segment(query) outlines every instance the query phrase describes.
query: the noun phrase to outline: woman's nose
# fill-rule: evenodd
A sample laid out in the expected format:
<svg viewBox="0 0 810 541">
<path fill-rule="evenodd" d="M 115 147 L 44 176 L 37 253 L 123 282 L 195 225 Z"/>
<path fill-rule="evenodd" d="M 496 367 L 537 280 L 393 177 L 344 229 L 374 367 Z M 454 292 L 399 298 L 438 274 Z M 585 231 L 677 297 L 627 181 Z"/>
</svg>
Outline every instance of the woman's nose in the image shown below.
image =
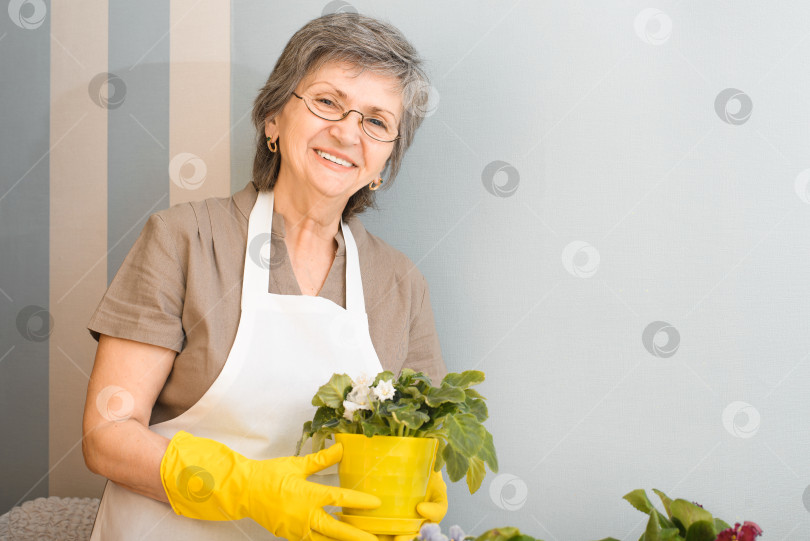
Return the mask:
<svg viewBox="0 0 810 541">
<path fill-rule="evenodd" d="M 363 135 L 362 122 L 362 117 L 357 111 L 351 110 L 342 120 L 331 122 L 330 130 L 330 134 L 334 136 L 342 142 L 346 144 L 356 144 Z"/>
</svg>

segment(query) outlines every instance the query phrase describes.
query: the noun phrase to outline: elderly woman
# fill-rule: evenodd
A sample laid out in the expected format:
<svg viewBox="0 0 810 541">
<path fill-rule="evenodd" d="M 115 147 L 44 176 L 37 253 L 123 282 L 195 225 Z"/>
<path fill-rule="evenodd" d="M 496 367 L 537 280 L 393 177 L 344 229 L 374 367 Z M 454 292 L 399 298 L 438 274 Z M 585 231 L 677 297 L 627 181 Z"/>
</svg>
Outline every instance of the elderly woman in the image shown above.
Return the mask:
<svg viewBox="0 0 810 541">
<path fill-rule="evenodd" d="M 83 451 L 89 469 L 108 478 L 91 539 L 360 539 L 373 541 L 376 537 L 335 519 L 322 508 L 327 505 L 374 509 L 381 501 L 372 495 L 309 481 L 307 477 L 341 461 L 340 444 L 300 457 L 290 457 L 304 421 L 312 417 L 311 396 L 335 371 L 356 376 L 409 367 L 440 379 L 445 373 L 425 279 L 408 258 L 365 230 L 356 215 L 374 203 L 375 189 L 394 178 L 421 119 L 427 83 L 416 52 L 395 27 L 358 14 L 334 14 L 311 21 L 293 36 L 254 103 L 253 119 L 259 135 L 252 182 L 231 197 L 174 206 L 151 216 L 87 326 L 99 343 L 85 405 Z M 417 510 L 430 521 L 439 522 L 447 510 L 446 488 L 440 472 L 430 477 L 428 499 Z"/>
</svg>

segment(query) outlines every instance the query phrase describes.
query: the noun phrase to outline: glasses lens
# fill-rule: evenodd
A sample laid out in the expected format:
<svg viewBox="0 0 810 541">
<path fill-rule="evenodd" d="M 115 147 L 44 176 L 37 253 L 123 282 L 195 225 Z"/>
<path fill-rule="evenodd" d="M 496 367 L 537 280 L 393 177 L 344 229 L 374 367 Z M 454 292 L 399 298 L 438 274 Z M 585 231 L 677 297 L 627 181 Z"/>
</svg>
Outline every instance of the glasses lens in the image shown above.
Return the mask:
<svg viewBox="0 0 810 541">
<path fill-rule="evenodd" d="M 381 116 L 365 116 L 363 123 L 363 127 L 367 134 L 376 139 L 383 141 L 391 141 L 397 138 L 397 130 L 392 127 L 393 122 Z"/>
<path fill-rule="evenodd" d="M 303 97 L 310 111 L 318 116 L 327 120 L 336 121 L 343 119 L 346 109 L 335 97 L 330 94 L 316 94 L 310 97 Z M 378 140 L 388 142 L 395 140 L 398 135 L 398 130 L 395 126 L 394 119 L 388 117 L 384 114 L 377 114 L 373 115 L 364 115 L 363 122 L 363 128 L 367 135 Z"/>
</svg>

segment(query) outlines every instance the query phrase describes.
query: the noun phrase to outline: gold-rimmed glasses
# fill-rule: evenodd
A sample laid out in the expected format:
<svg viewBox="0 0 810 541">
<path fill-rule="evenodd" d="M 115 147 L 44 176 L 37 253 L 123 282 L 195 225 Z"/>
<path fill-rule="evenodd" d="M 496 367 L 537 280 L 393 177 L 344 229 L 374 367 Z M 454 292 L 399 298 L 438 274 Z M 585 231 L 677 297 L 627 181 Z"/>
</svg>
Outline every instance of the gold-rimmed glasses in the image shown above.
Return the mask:
<svg viewBox="0 0 810 541">
<path fill-rule="evenodd" d="M 311 113 L 324 120 L 336 122 L 345 119 L 352 111 L 357 113 L 361 116 L 360 123 L 363 130 L 372 139 L 382 142 L 393 142 L 399 138 L 399 133 L 394 119 L 385 114 L 366 114 L 354 109 L 348 109 L 330 93 L 318 94 L 314 96 L 302 96 L 292 92 L 294 96 L 302 100 Z"/>
</svg>

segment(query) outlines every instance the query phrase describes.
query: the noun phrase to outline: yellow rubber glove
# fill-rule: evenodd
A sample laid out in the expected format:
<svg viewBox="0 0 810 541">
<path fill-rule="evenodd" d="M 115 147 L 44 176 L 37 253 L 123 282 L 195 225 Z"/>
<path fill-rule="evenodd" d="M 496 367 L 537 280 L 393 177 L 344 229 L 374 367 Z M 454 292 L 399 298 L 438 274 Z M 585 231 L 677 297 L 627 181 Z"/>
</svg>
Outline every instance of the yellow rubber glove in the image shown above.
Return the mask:
<svg viewBox="0 0 810 541">
<path fill-rule="evenodd" d="M 447 488 L 441 472 L 431 471 L 427 487 L 426 500 L 417 504 L 417 512 L 421 515 L 426 518 L 428 522 L 440 523 L 446 514 L 448 509 Z M 377 535 L 379 541 L 411 541 L 419 535 L 418 531 L 410 534 L 396 535 Z"/>
<path fill-rule="evenodd" d="M 303 539 L 322 540 L 326 539 L 376 541 L 375 536 L 331 517 L 322 507 L 328 505 L 371 509 L 381 506 L 381 501 L 376 496 L 358 491 L 322 485 L 305 480 L 308 476 L 341 461 L 343 451 L 342 444 L 336 444 L 322 451 L 301 457 L 284 457 L 266 460 L 251 460 L 212 439 L 197 437 L 180 430 L 171 440 L 161 462 L 160 471 L 163 485 L 170 503 L 176 513 L 190 518 L 219 521 L 240 519 L 250 517 L 276 536 L 297 541 Z"/>
</svg>

